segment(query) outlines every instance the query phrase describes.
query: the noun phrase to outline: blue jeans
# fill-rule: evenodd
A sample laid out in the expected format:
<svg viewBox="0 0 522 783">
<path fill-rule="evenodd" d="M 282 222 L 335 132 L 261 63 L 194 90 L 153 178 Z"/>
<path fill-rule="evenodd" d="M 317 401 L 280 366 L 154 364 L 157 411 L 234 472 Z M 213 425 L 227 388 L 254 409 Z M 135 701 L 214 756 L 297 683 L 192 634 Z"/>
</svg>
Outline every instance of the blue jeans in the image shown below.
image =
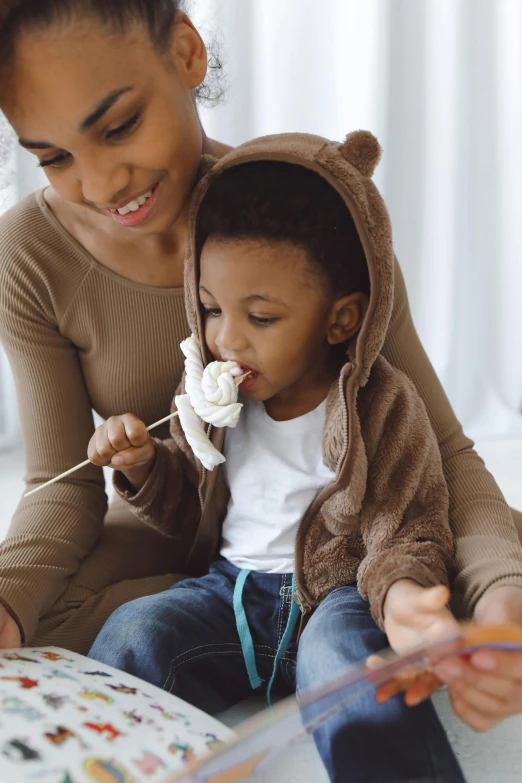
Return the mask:
<svg viewBox="0 0 522 783">
<path fill-rule="evenodd" d="M 237 631 L 233 606 L 234 588 L 239 569 L 223 559 L 212 565 L 208 576 L 179 582 L 163 593 L 135 600 L 117 609 L 103 627 L 89 654 L 91 658 L 126 671 L 169 691 L 209 713 L 216 713 L 248 697 L 252 692 Z M 431 701 L 409 709 L 399 696 L 382 705 L 376 703 L 372 692 L 353 702 L 314 732 L 315 742 L 332 781 L 356 783 L 403 783 L 410 781 L 441 779 L 445 783 L 464 783 L 464 778 Z M 314 612 L 303 633 L 297 650 L 296 632 L 279 665 L 273 691 L 275 695 L 283 696 L 315 687 L 387 646 L 386 636 L 375 625 L 367 605 L 353 585 L 334 590 Z M 244 584 L 243 603 L 252 635 L 258 672 L 266 685 L 272 673 L 273 661 L 287 622 L 291 601 L 292 575 L 252 573 Z"/>
</svg>

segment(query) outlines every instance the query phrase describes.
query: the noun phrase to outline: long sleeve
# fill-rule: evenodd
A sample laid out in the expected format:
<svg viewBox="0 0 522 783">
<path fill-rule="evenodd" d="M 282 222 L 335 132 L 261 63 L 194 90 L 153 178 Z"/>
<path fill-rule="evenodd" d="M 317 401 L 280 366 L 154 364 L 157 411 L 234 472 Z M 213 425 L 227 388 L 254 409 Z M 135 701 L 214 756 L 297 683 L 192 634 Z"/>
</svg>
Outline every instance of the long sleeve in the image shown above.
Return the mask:
<svg viewBox="0 0 522 783">
<path fill-rule="evenodd" d="M 35 279 L 28 276 L 23 264 L 10 257 L 6 264 L 0 252 L 0 338 L 9 359 L 15 379 L 26 461 L 26 481 L 28 490 L 86 459 L 86 445 L 94 429 L 92 413 L 76 349 L 61 333 L 53 315 L 52 303 L 44 287 L 35 285 Z M 50 608 L 66 587 L 68 578 L 77 570 L 80 562 L 91 550 L 99 537 L 107 505 L 102 470 L 91 466 L 32 497 L 21 500 L 9 529 L 7 538 L 0 546 L 0 600 L 18 621 L 24 640 L 29 641 L 33 635 L 40 617 Z"/>
<path fill-rule="evenodd" d="M 14 376 L 26 458 L 26 481 L 28 490 L 87 459 L 87 445 L 94 430 L 92 409 L 103 418 L 130 410 L 149 425 L 165 416 L 182 373 L 183 357 L 178 345 L 189 333 L 185 312 L 183 289 L 163 289 L 134 283 L 99 264 L 58 222 L 40 192 L 18 203 L 0 219 L 0 339 L 8 356 Z M 102 532 L 107 505 L 102 469 L 91 466 L 20 502 L 5 541 L 0 546 L 0 600 L 17 620 L 26 642 L 32 639 L 38 620 L 53 607 L 86 557 L 92 552 Z M 94 585 L 107 582 L 106 566 L 94 558 L 89 573 Z M 168 425 L 154 431 L 159 438 L 168 436 Z M 96 568 L 104 568 L 97 578 Z"/>
<path fill-rule="evenodd" d="M 464 434 L 438 379 L 422 347 L 412 322 L 404 280 L 397 261 L 395 267 L 395 296 L 394 309 L 383 352 L 388 361 L 407 375 L 414 384 L 425 405 L 441 451 L 444 473 L 450 496 L 450 520 L 456 546 L 456 572 L 453 588 L 456 600 L 455 609 L 469 616 L 482 594 L 493 585 L 508 584 L 522 586 L 522 550 L 510 511 L 495 481 L 474 449 L 473 444 Z"/>
<path fill-rule="evenodd" d="M 383 607 L 387 592 L 393 583 L 403 578 L 411 579 L 426 587 L 449 583 L 453 562 L 454 545 L 448 516 L 449 502 L 438 445 L 424 406 L 412 383 L 380 357 L 372 369 L 368 387 L 360 392 L 361 425 L 368 463 L 367 486 L 361 514 L 361 530 L 366 552 L 358 571 L 358 584 L 361 594 L 368 599 L 375 621 L 383 627 Z"/>
<path fill-rule="evenodd" d="M 151 472 L 142 488 L 137 493 L 120 471 L 115 471 L 113 481 L 116 491 L 144 523 L 154 528 L 175 541 L 177 546 L 187 555 L 193 542 L 201 514 L 198 490 L 198 473 L 194 464 L 189 461 L 174 439 L 170 438 L 163 441 L 154 439 L 155 457 Z"/>
</svg>

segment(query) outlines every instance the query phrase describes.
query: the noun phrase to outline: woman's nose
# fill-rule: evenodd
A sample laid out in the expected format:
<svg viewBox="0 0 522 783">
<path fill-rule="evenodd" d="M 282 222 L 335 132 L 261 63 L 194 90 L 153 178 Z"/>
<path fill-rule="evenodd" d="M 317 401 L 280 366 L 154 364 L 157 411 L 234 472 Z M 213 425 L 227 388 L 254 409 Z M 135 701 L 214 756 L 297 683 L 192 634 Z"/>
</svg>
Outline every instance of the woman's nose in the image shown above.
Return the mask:
<svg viewBox="0 0 522 783">
<path fill-rule="evenodd" d="M 111 204 L 117 203 L 121 198 L 121 194 L 128 190 L 131 179 L 130 169 L 123 165 L 112 165 L 97 158 L 97 160 L 91 160 L 90 165 L 83 168 L 81 180 L 82 196 L 85 201 L 102 208 L 110 208 Z"/>
</svg>

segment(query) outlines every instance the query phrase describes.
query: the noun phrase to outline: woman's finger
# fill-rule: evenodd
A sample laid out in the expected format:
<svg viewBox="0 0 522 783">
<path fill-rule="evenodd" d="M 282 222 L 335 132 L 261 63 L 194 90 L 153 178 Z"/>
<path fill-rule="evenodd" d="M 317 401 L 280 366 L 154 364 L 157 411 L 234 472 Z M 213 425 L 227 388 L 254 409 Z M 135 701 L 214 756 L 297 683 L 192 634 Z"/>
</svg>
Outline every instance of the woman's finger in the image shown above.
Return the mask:
<svg viewBox="0 0 522 783">
<path fill-rule="evenodd" d="M 516 682 L 522 684 L 522 652 L 516 651 L 495 651 L 494 650 L 477 652 L 471 657 L 470 662 L 473 669 L 482 672 L 494 673 L 499 676 Z"/>
<path fill-rule="evenodd" d="M 489 718 L 501 719 L 512 713 L 509 704 L 506 700 L 459 683 L 455 683 L 449 688 L 450 694 L 460 701 L 465 702 L 470 709 Z"/>
<path fill-rule="evenodd" d="M 485 732 L 492 728 L 500 722 L 500 718 L 493 716 L 488 716 L 483 713 L 476 710 L 465 700 L 457 695 L 453 696 L 450 694 L 451 705 L 459 718 L 477 732 Z"/>
</svg>

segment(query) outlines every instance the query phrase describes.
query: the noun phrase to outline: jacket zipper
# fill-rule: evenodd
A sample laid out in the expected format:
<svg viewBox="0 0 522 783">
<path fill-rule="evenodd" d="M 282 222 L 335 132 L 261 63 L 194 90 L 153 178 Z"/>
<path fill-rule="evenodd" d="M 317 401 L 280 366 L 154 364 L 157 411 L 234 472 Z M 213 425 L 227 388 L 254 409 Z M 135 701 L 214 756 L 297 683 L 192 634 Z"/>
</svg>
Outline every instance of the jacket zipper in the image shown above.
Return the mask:
<svg viewBox="0 0 522 783">
<path fill-rule="evenodd" d="M 302 586 L 301 579 L 302 564 L 297 562 L 297 550 L 296 553 L 296 579 L 297 589 L 293 596 L 301 612 L 301 620 L 298 635 L 298 642 L 314 608 L 318 605 Z M 321 507 L 324 501 L 334 492 L 331 488 L 339 483 L 341 476 L 341 465 L 347 455 L 344 451 L 339 461 L 334 482 L 320 492 L 310 505 L 301 522 L 296 535 L 296 542 L 302 539 L 307 528 L 317 509 Z M 352 372 L 342 375 L 339 381 L 339 392 L 343 405 L 343 432 L 345 448 L 348 449 L 348 419 L 345 387 L 347 379 Z"/>
<path fill-rule="evenodd" d="M 302 615 L 305 616 L 314 609 L 306 599 L 301 590 L 298 587 L 296 591 L 292 596 L 293 600 L 297 603 Z"/>
</svg>

